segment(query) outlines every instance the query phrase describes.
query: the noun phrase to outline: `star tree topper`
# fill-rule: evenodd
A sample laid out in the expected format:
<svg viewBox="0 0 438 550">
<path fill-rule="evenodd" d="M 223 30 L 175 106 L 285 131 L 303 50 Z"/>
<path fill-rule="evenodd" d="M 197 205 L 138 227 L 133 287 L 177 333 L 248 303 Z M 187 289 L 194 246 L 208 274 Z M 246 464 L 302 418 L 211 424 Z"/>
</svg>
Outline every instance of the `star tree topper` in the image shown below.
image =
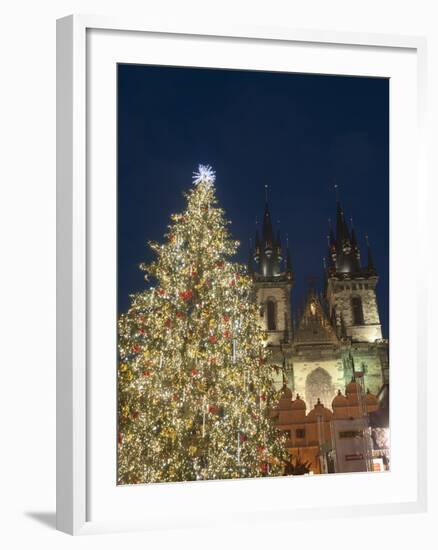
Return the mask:
<svg viewBox="0 0 438 550">
<path fill-rule="evenodd" d="M 198 185 L 201 183 L 203 183 L 210 187 L 213 187 L 216 177 L 215 172 L 210 165 L 204 165 L 200 164 L 198 167 L 198 171 L 193 173 L 193 181 L 194 185 Z"/>
</svg>

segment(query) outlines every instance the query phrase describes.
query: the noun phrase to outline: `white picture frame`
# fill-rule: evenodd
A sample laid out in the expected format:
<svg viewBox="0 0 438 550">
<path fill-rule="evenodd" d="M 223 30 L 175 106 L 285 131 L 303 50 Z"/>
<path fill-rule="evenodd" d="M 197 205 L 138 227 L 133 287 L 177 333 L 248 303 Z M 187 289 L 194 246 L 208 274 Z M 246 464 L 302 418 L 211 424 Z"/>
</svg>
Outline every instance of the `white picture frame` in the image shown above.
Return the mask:
<svg viewBox="0 0 438 550">
<path fill-rule="evenodd" d="M 119 516 L 116 510 L 95 520 L 89 512 L 91 508 L 90 487 L 93 482 L 93 456 L 89 415 L 96 397 L 90 389 L 90 347 L 92 323 L 89 318 L 94 278 L 90 274 L 90 231 L 94 222 L 96 201 L 90 201 L 91 157 L 93 150 L 89 134 L 90 106 L 90 72 L 94 66 L 90 51 L 92 31 L 105 33 L 106 46 L 117 36 L 168 38 L 179 44 L 196 39 L 220 41 L 231 48 L 244 44 L 262 44 L 271 48 L 292 45 L 345 48 L 364 48 L 376 55 L 394 52 L 406 52 L 415 57 L 415 81 L 410 80 L 418 102 L 414 123 L 419 129 L 413 138 L 416 147 L 410 167 L 416 180 L 410 190 L 410 196 L 417 205 L 418 226 L 412 230 L 420 245 L 416 251 L 419 259 L 424 258 L 425 219 L 418 214 L 426 209 L 425 147 L 423 133 L 425 114 L 425 40 L 419 37 L 292 30 L 283 28 L 175 28 L 167 27 L 153 28 L 137 21 L 90 16 L 71 16 L 58 20 L 57 30 L 57 529 L 72 534 L 78 534 L 136 529 L 150 529 L 170 525 L 188 525 L 185 515 L 163 507 L 163 495 L 184 499 L 193 493 L 201 501 L 211 495 L 215 498 L 235 500 L 234 490 L 229 482 L 185 484 L 186 488 L 174 489 L 173 484 L 154 486 L 150 495 L 156 503 L 155 516 L 146 518 Z M 384 499 L 373 503 L 357 501 L 349 505 L 319 506 L 315 509 L 311 505 L 297 506 L 282 499 L 276 508 L 262 510 L 247 504 L 243 515 L 234 514 L 236 522 L 245 519 L 258 520 L 262 517 L 273 519 L 318 517 L 424 511 L 426 507 L 427 472 L 426 467 L 426 352 L 425 331 L 420 318 L 417 323 L 416 335 L 409 351 L 415 355 L 416 368 L 414 377 L 416 458 L 411 493 L 407 498 L 389 502 Z M 259 491 L 271 494 L 282 493 L 279 484 L 292 481 L 278 478 L 256 487 L 253 480 L 232 481 L 249 503 Z M 418 312 L 426 302 L 425 280 L 420 269 L 417 274 L 417 292 L 410 306 Z M 211 519 L 199 513 L 191 525 L 208 525 Z M 315 484 L 316 479 L 292 480 L 301 487 L 304 482 Z M 165 51 L 169 64 L 176 54 L 171 48 Z M 320 480 L 322 490 L 331 490 L 327 481 Z M 185 63 L 180 56 L 174 64 Z M 115 422 L 109 411 L 108 422 Z M 392 421 L 397 421 L 391 407 Z"/>
</svg>

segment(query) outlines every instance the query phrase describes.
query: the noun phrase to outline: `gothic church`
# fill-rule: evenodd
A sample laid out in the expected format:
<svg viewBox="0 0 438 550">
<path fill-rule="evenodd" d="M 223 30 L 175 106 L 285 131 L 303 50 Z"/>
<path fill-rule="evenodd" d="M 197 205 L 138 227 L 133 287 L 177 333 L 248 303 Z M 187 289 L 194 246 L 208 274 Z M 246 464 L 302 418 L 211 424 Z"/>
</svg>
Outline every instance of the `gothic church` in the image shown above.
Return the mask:
<svg viewBox="0 0 438 550">
<path fill-rule="evenodd" d="M 326 407 L 330 407 L 339 390 L 343 391 L 353 378 L 361 377 L 365 388 L 375 395 L 389 382 L 388 339 L 383 339 L 376 296 L 378 277 L 368 242 L 366 263 L 362 262 L 357 238 L 354 229 L 346 223 L 342 205 L 337 200 L 336 227 L 328 234 L 328 250 L 324 265 L 324 291 L 322 296 L 314 290 L 309 290 L 304 309 L 293 322 L 292 314 L 294 275 L 288 246 L 284 255 L 279 233 L 274 235 L 268 202 L 265 206 L 261 231 L 256 233 L 255 246 L 250 255 L 248 268 L 254 279 L 257 303 L 260 307 L 260 322 L 267 335 L 267 343 L 271 353 L 271 362 L 279 367 L 276 382 L 278 388 L 298 396 L 305 401 L 307 410 L 313 409 L 318 400 Z"/>
</svg>

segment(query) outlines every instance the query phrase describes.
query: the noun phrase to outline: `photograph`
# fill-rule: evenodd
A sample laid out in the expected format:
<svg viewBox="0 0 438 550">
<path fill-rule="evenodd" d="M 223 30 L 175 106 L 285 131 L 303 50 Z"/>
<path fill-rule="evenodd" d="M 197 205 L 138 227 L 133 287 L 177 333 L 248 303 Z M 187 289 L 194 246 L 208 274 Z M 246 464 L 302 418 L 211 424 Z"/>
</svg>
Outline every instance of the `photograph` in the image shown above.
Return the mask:
<svg viewBox="0 0 438 550">
<path fill-rule="evenodd" d="M 390 471 L 389 260 L 389 78 L 118 63 L 117 68 L 117 325 L 117 485 L 327 474 L 382 473 Z"/>
</svg>

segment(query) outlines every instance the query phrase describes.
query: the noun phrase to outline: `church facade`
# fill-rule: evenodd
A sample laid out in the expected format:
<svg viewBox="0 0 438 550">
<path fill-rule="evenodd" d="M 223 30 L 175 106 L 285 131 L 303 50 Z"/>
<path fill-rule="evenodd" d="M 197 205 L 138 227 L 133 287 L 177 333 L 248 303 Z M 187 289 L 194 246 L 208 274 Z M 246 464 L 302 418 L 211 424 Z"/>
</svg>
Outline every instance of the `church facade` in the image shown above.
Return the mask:
<svg viewBox="0 0 438 550">
<path fill-rule="evenodd" d="M 250 253 L 248 268 L 253 277 L 255 285 L 255 299 L 259 307 L 260 323 L 266 332 L 271 363 L 277 367 L 276 386 L 303 400 L 309 412 L 318 403 L 330 408 L 339 391 L 343 391 L 353 379 L 360 377 L 364 390 L 376 396 L 389 382 L 388 340 L 383 338 L 376 295 L 378 276 L 368 241 L 366 262 L 362 261 L 355 230 L 346 222 L 343 208 L 338 200 L 335 229 L 328 234 L 328 248 L 324 266 L 324 292 L 319 294 L 315 289 L 309 289 L 303 311 L 292 316 L 294 280 L 294 274 L 288 246 L 284 252 L 279 233 L 274 234 L 269 206 L 266 202 L 260 234 L 256 233 L 254 249 Z"/>
</svg>

